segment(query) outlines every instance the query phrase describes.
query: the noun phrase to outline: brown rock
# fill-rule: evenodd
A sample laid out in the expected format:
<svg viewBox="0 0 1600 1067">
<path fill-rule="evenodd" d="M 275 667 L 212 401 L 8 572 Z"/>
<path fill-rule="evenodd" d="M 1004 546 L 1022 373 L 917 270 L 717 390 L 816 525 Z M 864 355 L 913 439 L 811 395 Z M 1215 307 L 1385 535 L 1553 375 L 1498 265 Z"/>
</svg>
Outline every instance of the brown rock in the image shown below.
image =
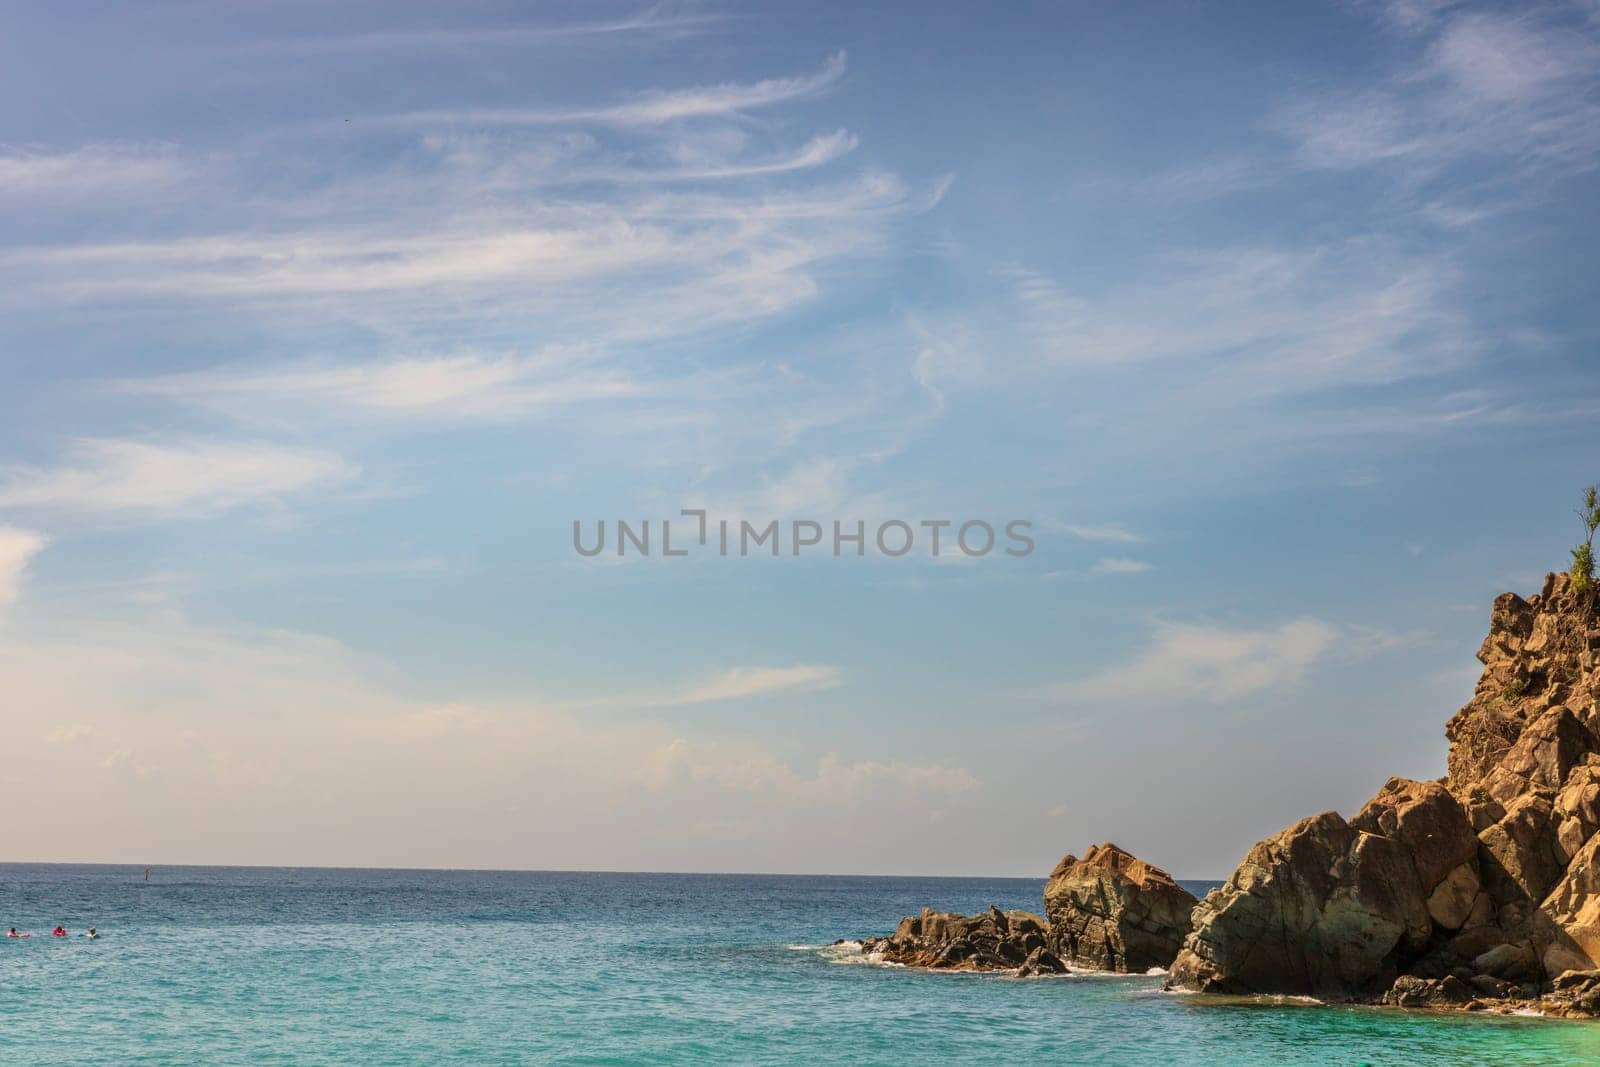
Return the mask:
<svg viewBox="0 0 1600 1067">
<path fill-rule="evenodd" d="M 1464 865 L 1472 865 L 1477 858 L 1478 840 L 1461 806 L 1440 782 L 1391 778 L 1349 823 L 1355 829 L 1391 839 L 1406 849 L 1411 857 L 1422 891 L 1429 895 L 1453 872 Z"/>
<path fill-rule="evenodd" d="M 1341 996 L 1382 993 L 1394 980 L 1403 957 L 1423 947 L 1432 928 L 1411 852 L 1396 840 L 1358 830 L 1333 811 L 1304 820 L 1254 847 L 1224 887 L 1212 891 L 1195 910 L 1195 929 L 1172 967 L 1169 985 L 1208 992 L 1245 993 L 1265 992 Z"/>
<path fill-rule="evenodd" d="M 1600 970 L 1569 970 L 1553 979 L 1551 991 L 1542 1001 L 1541 1007 L 1549 1014 L 1567 1017 L 1593 1018 L 1600 1015 Z"/>
<path fill-rule="evenodd" d="M 1472 969 L 1481 974 L 1512 981 L 1541 977 L 1538 957 L 1530 943 L 1503 943 L 1484 952 L 1472 961 Z"/>
<path fill-rule="evenodd" d="M 1401 975 L 1381 998 L 1381 1003 L 1410 1008 L 1424 1008 L 1465 1005 L 1475 998 L 1475 990 L 1469 984 L 1454 976 L 1432 979 L 1428 979 L 1413 975 Z"/>
<path fill-rule="evenodd" d="M 1506 777 L 1520 777 L 1532 788 L 1559 789 L 1574 764 L 1596 748 L 1592 734 L 1600 722 L 1595 696 L 1600 686 L 1595 660 L 1597 624 L 1594 593 L 1574 594 L 1567 574 L 1549 574 L 1540 594 L 1527 600 L 1508 592 L 1495 600 L 1489 633 L 1477 654 L 1485 668 L 1473 699 L 1452 718 L 1445 731 L 1451 743 L 1448 785 L 1463 798 L 1495 776 L 1497 789 L 1506 790 Z M 1543 713 L 1565 707 L 1571 716 L 1540 723 Z M 1518 744 L 1534 724 L 1534 735 L 1519 749 Z"/>
<path fill-rule="evenodd" d="M 1553 812 L 1557 823 L 1557 843 L 1564 858 L 1569 862 L 1600 827 L 1600 767 L 1591 763 L 1577 768 L 1567 778 L 1556 798 Z"/>
<path fill-rule="evenodd" d="M 927 968 L 984 971 L 1012 970 L 1023 966 L 1046 946 L 1047 925 L 1040 916 L 1019 910 L 1004 912 L 991 906 L 987 911 L 970 916 L 924 908 L 920 914 L 903 918 L 890 938 L 869 938 L 863 942 L 863 951 L 880 955 L 886 961 Z M 1053 956 L 1034 959 L 1034 973 L 1047 973 Z"/>
<path fill-rule="evenodd" d="M 1559 931 L 1546 951 L 1544 961 L 1546 970 L 1553 975 L 1568 970 L 1588 970 L 1600 965 L 1600 836 L 1594 836 L 1586 843 L 1573 858 L 1563 877 L 1541 904 L 1541 911 L 1549 917 Z"/>
<path fill-rule="evenodd" d="M 1057 955 L 1073 963 L 1102 970 L 1137 973 L 1170 966 L 1190 929 L 1190 917 L 1197 901 L 1165 871 L 1148 864 L 1109 842 L 1089 848 L 1082 859 L 1068 855 L 1056 866 L 1043 892 L 1050 925 L 1049 945 Z"/>
<path fill-rule="evenodd" d="M 1066 973 L 1068 969 L 1064 962 L 1044 947 L 1039 947 L 1029 954 L 1017 972 L 1017 977 L 1022 978 Z"/>
<path fill-rule="evenodd" d="M 1500 820 L 1478 835 L 1482 846 L 1480 856 L 1485 884 L 1497 901 L 1540 900 L 1559 878 L 1564 867 L 1557 841 L 1552 797 L 1531 792 L 1513 800 Z"/>
<path fill-rule="evenodd" d="M 1457 930 L 1466 925 L 1473 918 L 1474 908 L 1482 892 L 1476 861 L 1459 864 L 1433 889 L 1426 901 L 1427 910 L 1431 919 L 1440 927 L 1447 930 Z"/>
</svg>

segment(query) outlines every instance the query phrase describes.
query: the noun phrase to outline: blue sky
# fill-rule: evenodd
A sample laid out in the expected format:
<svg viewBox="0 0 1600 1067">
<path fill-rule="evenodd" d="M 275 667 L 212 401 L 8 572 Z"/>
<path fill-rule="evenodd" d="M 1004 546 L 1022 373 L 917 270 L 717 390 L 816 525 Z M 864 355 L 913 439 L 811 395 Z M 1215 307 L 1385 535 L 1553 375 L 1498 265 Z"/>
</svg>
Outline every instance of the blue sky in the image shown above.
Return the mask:
<svg viewBox="0 0 1600 1067">
<path fill-rule="evenodd" d="M 1186 876 L 1223 875 L 1253 841 L 1310 811 L 1357 806 L 1391 774 L 1441 774 L 1444 721 L 1470 694 L 1491 598 L 1561 567 L 1579 526 L 1569 510 L 1597 470 L 1596 166 L 1600 166 L 1600 10 L 1585 2 L 1496 7 L 1409 0 L 1398 3 L 1039 5 L 14 4 L 0 52 L 0 708 L 16 757 L 0 776 L 10 859 L 1029 874 L 1106 837 Z M 694 506 L 731 518 L 1032 520 L 1038 549 L 1023 559 L 581 559 L 571 549 L 572 520 L 660 519 Z"/>
</svg>

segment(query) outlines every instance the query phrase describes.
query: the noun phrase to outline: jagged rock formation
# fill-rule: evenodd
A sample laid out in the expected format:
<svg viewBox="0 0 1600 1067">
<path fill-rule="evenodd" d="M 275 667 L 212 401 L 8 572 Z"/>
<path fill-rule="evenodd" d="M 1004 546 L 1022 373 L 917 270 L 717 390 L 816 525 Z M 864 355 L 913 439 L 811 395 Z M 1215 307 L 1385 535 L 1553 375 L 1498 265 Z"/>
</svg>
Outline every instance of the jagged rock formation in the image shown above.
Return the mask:
<svg viewBox="0 0 1600 1067">
<path fill-rule="evenodd" d="M 1187 936 L 1196 899 L 1166 873 L 1108 842 L 1090 848 L 1081 860 L 1069 854 L 1055 868 L 1043 890 L 1049 925 L 1049 946 L 1058 956 L 1074 964 L 1107 971 L 1138 972 L 1170 966 Z"/>
<path fill-rule="evenodd" d="M 1254 847 L 1234 875 L 1195 909 L 1195 929 L 1172 967 L 1172 985 L 1205 991 L 1299 993 L 1372 999 L 1407 1006 L 1481 1007 L 1518 998 L 1562 1015 L 1600 1013 L 1600 651 L 1600 623 L 1595 592 L 1573 593 L 1567 575 L 1549 575 L 1540 594 L 1526 600 L 1508 592 L 1495 601 L 1489 634 L 1477 655 L 1485 667 L 1474 697 L 1447 725 L 1449 775 L 1437 783 L 1394 779 L 1351 821 L 1330 812 L 1302 821 Z"/>
<path fill-rule="evenodd" d="M 991 905 L 987 912 L 966 916 L 924 908 L 919 915 L 904 917 L 891 937 L 864 939 L 861 951 L 891 962 L 912 966 L 957 970 L 1020 970 L 1026 974 L 1063 973 L 1067 967 L 1047 948 L 1047 922 L 1036 914 L 1018 910 L 1003 912 Z"/>
<path fill-rule="evenodd" d="M 1016 970 L 1020 977 L 1066 972 L 1069 964 L 1093 969 L 1137 973 L 1170 964 L 1187 934 L 1195 899 L 1166 873 L 1108 842 L 1091 848 L 1081 860 L 1069 854 L 1056 867 L 1043 891 L 1049 921 L 1026 911 L 1003 912 L 992 906 L 987 912 L 966 916 L 924 908 L 920 914 L 902 919 L 893 936 L 863 940 L 862 951 L 887 961 L 912 966 L 958 970 Z"/>
</svg>

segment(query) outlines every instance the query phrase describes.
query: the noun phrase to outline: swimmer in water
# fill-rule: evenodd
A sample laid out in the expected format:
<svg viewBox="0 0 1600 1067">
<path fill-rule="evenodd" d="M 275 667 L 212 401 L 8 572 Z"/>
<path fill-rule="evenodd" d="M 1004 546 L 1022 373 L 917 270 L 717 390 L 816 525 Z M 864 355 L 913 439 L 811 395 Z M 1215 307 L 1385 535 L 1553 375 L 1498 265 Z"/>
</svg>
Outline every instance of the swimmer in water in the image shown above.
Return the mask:
<svg viewBox="0 0 1600 1067">
<path fill-rule="evenodd" d="M 90 927 L 86 933 L 82 936 L 89 939 L 95 939 L 98 935 L 95 927 Z"/>
<path fill-rule="evenodd" d="M 52 931 L 52 936 L 63 938 L 68 936 L 68 932 L 64 926 L 58 924 Z"/>
<path fill-rule="evenodd" d="M 20 938 L 24 936 L 13 926 L 9 928 L 7 935 L 8 938 Z"/>
</svg>

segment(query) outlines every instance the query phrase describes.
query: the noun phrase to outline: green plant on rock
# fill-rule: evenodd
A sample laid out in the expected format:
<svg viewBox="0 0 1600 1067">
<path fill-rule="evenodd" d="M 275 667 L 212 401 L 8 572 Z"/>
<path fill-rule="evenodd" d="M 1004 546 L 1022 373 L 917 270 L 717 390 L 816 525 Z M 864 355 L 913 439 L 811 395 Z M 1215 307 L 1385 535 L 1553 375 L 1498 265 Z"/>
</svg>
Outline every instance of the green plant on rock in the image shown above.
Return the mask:
<svg viewBox="0 0 1600 1067">
<path fill-rule="evenodd" d="M 1573 591 L 1581 593 L 1589 589 L 1594 584 L 1594 564 L 1593 543 L 1596 533 L 1600 528 L 1600 486 L 1590 486 L 1585 491 L 1582 505 L 1577 510 L 1586 530 L 1585 540 L 1572 551 L 1571 580 Z"/>
</svg>

